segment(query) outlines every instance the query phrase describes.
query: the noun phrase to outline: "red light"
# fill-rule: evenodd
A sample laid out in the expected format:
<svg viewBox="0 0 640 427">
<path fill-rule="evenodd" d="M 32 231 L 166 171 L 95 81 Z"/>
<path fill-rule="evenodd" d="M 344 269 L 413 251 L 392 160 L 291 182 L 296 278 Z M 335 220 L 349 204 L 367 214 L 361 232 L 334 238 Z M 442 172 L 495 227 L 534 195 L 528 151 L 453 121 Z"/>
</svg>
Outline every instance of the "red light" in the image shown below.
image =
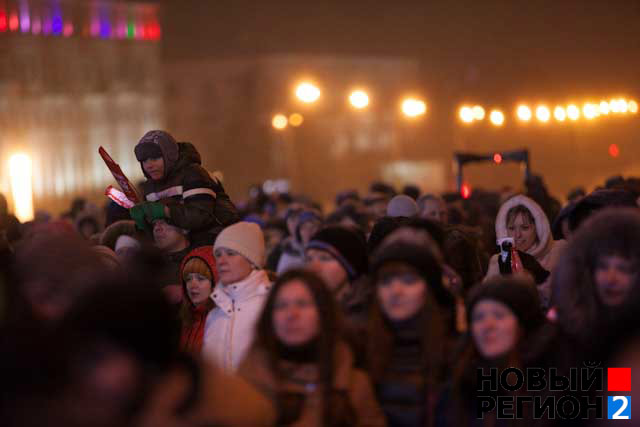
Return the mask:
<svg viewBox="0 0 640 427">
<path fill-rule="evenodd" d="M 461 195 L 463 199 L 468 199 L 471 195 L 471 187 L 467 184 L 463 184 L 461 190 Z"/>
<path fill-rule="evenodd" d="M 10 31 L 17 31 L 19 26 L 19 20 L 17 12 L 13 12 L 10 14 L 9 21 L 9 27 Z"/>
<path fill-rule="evenodd" d="M 0 32 L 5 32 L 7 29 L 7 16 L 5 10 L 0 10 Z"/>
<path fill-rule="evenodd" d="M 616 145 L 618 144 L 611 144 L 609 147 L 609 155 L 614 158 L 619 156 L 620 152 L 619 147 Z"/>
<path fill-rule="evenodd" d="M 69 37 L 73 35 L 74 29 L 73 23 L 69 22 L 66 22 L 64 25 L 63 30 L 63 34 L 65 37 Z"/>
<path fill-rule="evenodd" d="M 494 153 L 493 159 L 496 164 L 498 164 L 502 163 L 503 158 L 502 158 L 501 154 L 497 153 L 495 155 Z"/>
<path fill-rule="evenodd" d="M 151 40 L 159 40 L 161 37 L 161 30 L 160 25 L 156 22 L 155 22 L 151 24 L 150 25 L 148 29 L 148 38 Z"/>
</svg>

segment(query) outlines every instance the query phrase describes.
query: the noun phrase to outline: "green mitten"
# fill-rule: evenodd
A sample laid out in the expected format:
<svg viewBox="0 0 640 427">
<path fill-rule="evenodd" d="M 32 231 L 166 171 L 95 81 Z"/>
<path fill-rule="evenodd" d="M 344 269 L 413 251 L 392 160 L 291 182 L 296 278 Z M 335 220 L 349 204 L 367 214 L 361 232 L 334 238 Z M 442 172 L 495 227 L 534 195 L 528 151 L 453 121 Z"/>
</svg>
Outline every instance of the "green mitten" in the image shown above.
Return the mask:
<svg viewBox="0 0 640 427">
<path fill-rule="evenodd" d="M 153 224 L 154 221 L 158 220 L 165 219 L 165 205 L 160 202 L 145 202 L 141 204 L 141 205 L 145 215 L 146 219 L 149 223 Z"/>
<path fill-rule="evenodd" d="M 144 203 L 133 206 L 133 207 L 129 209 L 130 216 L 134 220 L 136 225 L 138 229 L 143 230 L 143 231 L 147 229 L 147 223 L 145 217 L 145 212 L 143 207 Z"/>
</svg>

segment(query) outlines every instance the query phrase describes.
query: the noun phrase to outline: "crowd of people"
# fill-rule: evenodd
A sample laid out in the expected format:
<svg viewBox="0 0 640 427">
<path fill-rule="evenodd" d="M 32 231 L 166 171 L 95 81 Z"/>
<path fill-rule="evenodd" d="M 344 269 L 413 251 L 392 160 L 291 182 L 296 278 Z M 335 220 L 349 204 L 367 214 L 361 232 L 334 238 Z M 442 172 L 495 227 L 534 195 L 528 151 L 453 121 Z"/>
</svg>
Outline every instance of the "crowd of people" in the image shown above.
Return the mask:
<svg viewBox="0 0 640 427">
<path fill-rule="evenodd" d="M 365 195 L 348 189 L 338 194 L 331 208 L 314 203 L 313 195 L 251 193 L 247 201 L 233 203 L 221 183 L 204 169 L 194 144 L 177 141 L 166 131 L 149 131 L 132 149 L 147 180 L 141 185 L 144 201 L 127 210 L 110 201 L 104 211 L 80 198 L 58 220 L 42 211 L 29 223 L 19 224 L 0 196 L 0 389 L 0 419 L 3 426 L 262 426 L 481 426 L 565 424 L 570 421 L 548 416 L 536 420 L 526 407 L 521 419 L 505 420 L 495 410 L 480 414 L 478 368 L 553 368 L 564 374 L 588 364 L 638 367 L 639 344 L 634 314 L 640 307 L 640 179 L 614 177 L 590 193 L 578 188 L 563 204 L 550 196 L 540 176 L 529 177 L 522 188 L 503 188 L 499 192 L 475 191 L 465 200 L 456 193 L 422 194 L 416 185 L 399 189 L 374 181 Z M 589 426 L 594 420 L 580 416 L 570 422 Z M 507 395 L 530 393 L 527 389 L 497 391 Z"/>
</svg>

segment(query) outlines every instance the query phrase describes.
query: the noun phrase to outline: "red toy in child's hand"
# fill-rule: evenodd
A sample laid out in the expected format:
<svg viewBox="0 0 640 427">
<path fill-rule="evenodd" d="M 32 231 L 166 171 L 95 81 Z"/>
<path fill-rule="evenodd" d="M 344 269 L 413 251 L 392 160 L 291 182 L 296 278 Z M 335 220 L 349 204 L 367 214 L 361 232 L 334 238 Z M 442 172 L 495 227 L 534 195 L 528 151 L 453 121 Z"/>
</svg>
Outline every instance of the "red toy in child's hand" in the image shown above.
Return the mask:
<svg viewBox="0 0 640 427">
<path fill-rule="evenodd" d="M 140 203 L 142 199 L 134 185 L 130 182 L 119 166 L 111 157 L 103 147 L 101 146 L 98 151 L 107 166 L 110 170 L 116 181 L 128 199 L 135 204 Z"/>
</svg>

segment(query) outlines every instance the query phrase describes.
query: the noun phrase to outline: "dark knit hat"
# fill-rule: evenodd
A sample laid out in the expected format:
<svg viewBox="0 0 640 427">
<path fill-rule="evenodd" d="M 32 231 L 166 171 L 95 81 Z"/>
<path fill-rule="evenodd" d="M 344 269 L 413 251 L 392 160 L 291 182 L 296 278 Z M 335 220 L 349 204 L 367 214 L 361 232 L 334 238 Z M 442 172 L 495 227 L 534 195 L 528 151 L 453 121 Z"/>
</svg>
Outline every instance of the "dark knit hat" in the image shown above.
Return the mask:
<svg viewBox="0 0 640 427">
<path fill-rule="evenodd" d="M 442 266 L 431 250 L 427 246 L 406 242 L 398 241 L 389 244 L 383 245 L 376 250 L 371 259 L 370 269 L 375 281 L 381 267 L 390 262 L 400 262 L 408 264 L 419 272 L 421 276 L 425 279 L 434 297 L 440 306 L 445 307 L 450 307 L 453 303 L 453 298 L 449 291 L 444 288 L 442 278 L 443 273 Z"/>
<path fill-rule="evenodd" d="M 331 254 L 343 267 L 352 281 L 368 271 L 367 249 L 364 235 L 356 230 L 340 226 L 331 226 L 321 230 L 315 234 L 307 245 L 305 249 L 317 249 L 325 251 Z"/>
<path fill-rule="evenodd" d="M 358 201 L 360 201 L 360 197 L 358 191 L 356 190 L 346 190 L 337 194 L 336 197 L 335 202 L 336 206 L 340 206 L 343 203 L 349 200 Z"/>
<path fill-rule="evenodd" d="M 527 279 L 511 276 L 494 276 L 485 282 L 477 285 L 470 290 L 467 300 L 467 313 L 468 319 L 471 319 L 472 310 L 477 303 L 482 300 L 489 299 L 498 301 L 509 307 L 518 318 L 522 327 L 527 333 L 533 331 L 544 323 L 545 317 L 540 305 L 538 292 L 534 283 Z"/>
</svg>

